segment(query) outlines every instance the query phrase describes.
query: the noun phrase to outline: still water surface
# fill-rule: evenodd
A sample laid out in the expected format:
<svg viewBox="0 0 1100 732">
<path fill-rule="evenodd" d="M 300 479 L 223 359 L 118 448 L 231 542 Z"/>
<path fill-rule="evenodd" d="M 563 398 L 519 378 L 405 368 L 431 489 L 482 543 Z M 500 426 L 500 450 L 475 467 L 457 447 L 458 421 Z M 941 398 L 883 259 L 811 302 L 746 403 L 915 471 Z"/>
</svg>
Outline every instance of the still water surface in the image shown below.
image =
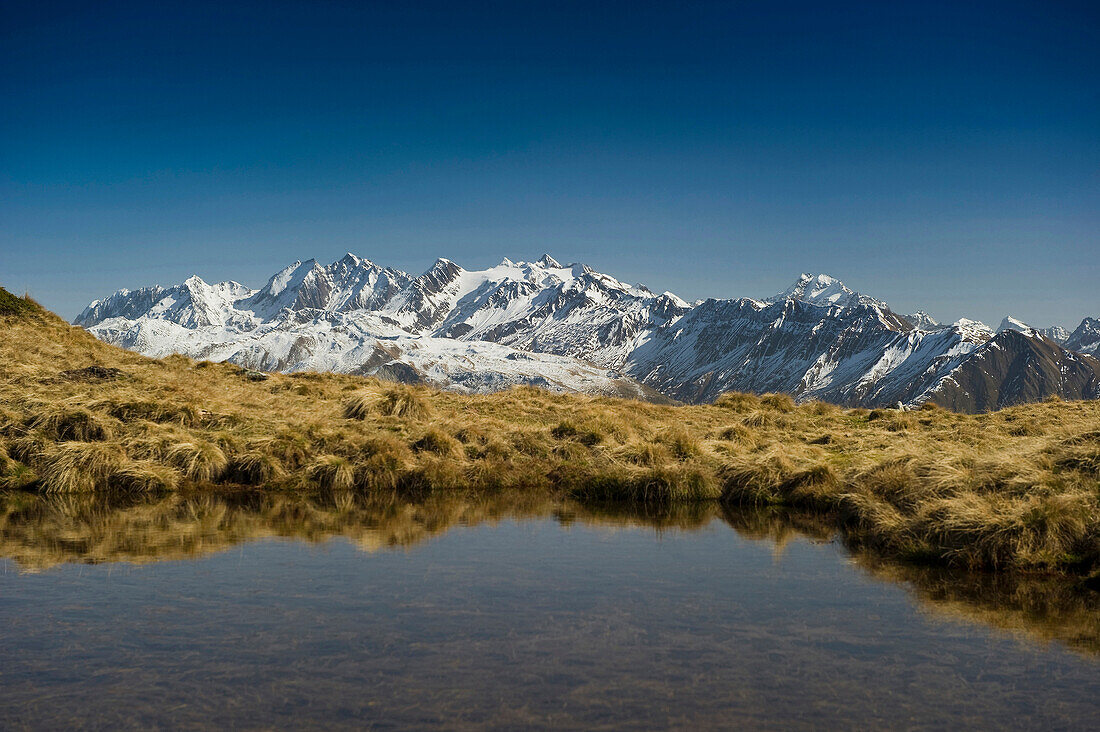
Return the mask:
<svg viewBox="0 0 1100 732">
<path fill-rule="evenodd" d="M 1097 729 L 1100 724 L 1100 604 L 1095 596 L 1057 583 L 910 570 L 851 555 L 822 528 L 787 516 L 727 513 L 708 506 L 645 516 L 626 511 L 522 502 L 496 506 L 453 500 L 363 506 L 354 498 L 229 500 L 212 497 L 121 503 L 11 499 L 0 522 L 0 722 L 3 728 L 236 727 L 242 728 L 493 727 L 651 728 L 655 727 Z"/>
</svg>

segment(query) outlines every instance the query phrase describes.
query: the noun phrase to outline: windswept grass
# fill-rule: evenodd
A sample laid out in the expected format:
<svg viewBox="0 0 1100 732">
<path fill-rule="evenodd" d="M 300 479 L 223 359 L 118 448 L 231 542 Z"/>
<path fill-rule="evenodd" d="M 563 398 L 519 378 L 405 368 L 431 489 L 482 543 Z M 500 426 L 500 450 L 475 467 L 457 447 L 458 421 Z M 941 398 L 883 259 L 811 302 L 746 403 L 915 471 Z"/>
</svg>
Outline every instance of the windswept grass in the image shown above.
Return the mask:
<svg viewBox="0 0 1100 732">
<path fill-rule="evenodd" d="M 1056 401 L 1015 407 L 986 415 L 959 415 L 929 404 L 916 411 L 846 409 L 823 403 L 796 404 L 787 394 L 725 394 L 712 405 L 666 406 L 613 398 L 555 394 L 519 387 L 491 395 L 469 396 L 339 374 L 272 374 L 261 380 L 230 364 L 193 361 L 179 356 L 153 360 L 106 345 L 26 301 L 0 317 L 0 487 L 68 493 L 120 488 L 130 491 L 165 491 L 207 484 L 354 490 L 364 495 L 460 490 L 490 494 L 515 489 L 588 501 L 628 500 L 646 506 L 712 501 L 741 505 L 797 507 L 835 520 L 849 541 L 889 556 L 983 568 L 1017 568 L 1100 574 L 1100 403 Z"/>
<path fill-rule="evenodd" d="M 337 455 L 321 455 L 309 466 L 308 471 L 310 479 L 322 488 L 333 490 L 350 490 L 356 486 L 355 466 L 347 459 Z"/>
<path fill-rule="evenodd" d="M 65 442 L 49 447 L 40 461 L 42 483 L 45 491 L 61 493 L 82 492 L 108 488 L 108 480 L 122 466 L 125 459 L 124 451 L 120 446 L 97 442 Z"/>
<path fill-rule="evenodd" d="M 363 420 L 374 414 L 385 416 L 403 418 L 411 420 L 423 420 L 431 418 L 433 411 L 423 389 L 399 384 L 382 389 L 380 393 L 372 391 L 361 391 L 345 403 L 344 414 L 345 418 Z"/>
<path fill-rule="evenodd" d="M 176 467 L 187 477 L 196 482 L 212 482 L 222 477 L 228 466 L 228 461 L 224 452 L 219 446 L 206 440 L 199 439 L 180 443 L 171 447 L 166 454 L 167 461 Z"/>
<path fill-rule="evenodd" d="M 49 438 L 58 441 L 101 441 L 110 440 L 117 432 L 114 420 L 101 414 L 96 413 L 82 407 L 74 407 L 63 405 L 45 405 L 29 421 L 28 428 L 39 431 Z"/>
</svg>

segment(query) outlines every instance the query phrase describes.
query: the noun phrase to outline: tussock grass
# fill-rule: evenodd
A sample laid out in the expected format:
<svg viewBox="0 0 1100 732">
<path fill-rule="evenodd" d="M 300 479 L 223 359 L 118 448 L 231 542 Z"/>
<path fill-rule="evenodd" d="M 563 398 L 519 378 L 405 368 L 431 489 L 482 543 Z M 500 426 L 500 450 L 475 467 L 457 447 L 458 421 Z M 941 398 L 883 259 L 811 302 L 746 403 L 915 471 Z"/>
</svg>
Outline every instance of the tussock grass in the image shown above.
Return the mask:
<svg viewBox="0 0 1100 732">
<path fill-rule="evenodd" d="M 110 486 L 122 491 L 133 492 L 158 492 L 175 490 L 180 482 L 180 475 L 176 470 L 168 466 L 148 461 L 132 461 L 124 464 L 110 476 Z"/>
<path fill-rule="evenodd" d="M 432 426 L 418 439 L 412 443 L 412 448 L 417 451 L 427 451 L 441 456 L 454 458 L 463 454 L 459 441 L 443 430 Z"/>
<path fill-rule="evenodd" d="M 411 386 L 398 384 L 377 392 L 359 392 L 345 403 L 344 416 L 349 419 L 365 419 L 372 414 L 416 420 L 424 420 L 432 417 L 433 411 L 429 402 L 421 390 Z"/>
<path fill-rule="evenodd" d="M 761 405 L 761 397 L 753 394 L 738 392 L 729 392 L 719 396 L 714 402 L 714 406 L 725 409 L 741 412 L 756 411 Z"/>
<path fill-rule="evenodd" d="M 777 412 L 786 413 L 794 411 L 796 407 L 794 400 L 789 394 L 781 393 L 768 393 L 760 396 L 760 404 L 765 408 Z"/>
<path fill-rule="evenodd" d="M 583 445 L 590 446 L 598 444 L 604 440 L 604 436 L 600 431 L 584 427 L 579 427 L 570 420 L 566 420 L 552 427 L 550 431 L 551 436 L 559 440 L 565 440 L 569 439 L 574 440 Z"/>
<path fill-rule="evenodd" d="M 1086 573 L 1100 572 L 1100 402 L 1055 402 L 1020 406 L 985 415 L 962 415 L 929 404 L 916 411 L 848 409 L 822 403 L 797 404 L 786 394 L 725 394 L 714 405 L 666 406 L 621 399 L 555 394 L 525 386 L 490 395 L 463 395 L 339 374 L 274 374 L 252 381 L 236 366 L 193 361 L 179 356 L 153 360 L 106 345 L 41 310 L 0 317 L 6 338 L 0 339 L 0 486 L 70 492 L 122 487 L 130 491 L 161 491 L 207 483 L 298 489 L 307 486 L 354 490 L 364 495 L 429 492 L 436 489 L 494 492 L 521 489 L 598 501 L 627 500 L 642 506 L 719 500 L 727 505 L 795 506 L 833 518 L 849 540 L 895 556 L 976 567 L 1013 567 Z M 65 378 L 64 373 L 89 373 L 92 367 L 117 379 Z"/>
<path fill-rule="evenodd" d="M 28 420 L 28 427 L 38 430 L 47 437 L 59 441 L 101 441 L 110 440 L 117 432 L 111 419 L 82 407 L 72 407 L 65 405 L 49 405 Z"/>
<path fill-rule="evenodd" d="M 750 448 L 755 448 L 757 444 L 754 432 L 746 426 L 738 424 L 732 424 L 721 429 L 718 435 L 721 440 L 735 442 Z"/>
<path fill-rule="evenodd" d="M 355 394 L 345 402 L 343 415 L 347 419 L 363 420 L 380 411 L 381 394 L 374 391 L 362 391 Z M 299 395 L 307 396 L 312 393 L 309 386 L 299 386 L 298 389 L 305 389 L 305 391 L 297 391 Z"/>
<path fill-rule="evenodd" d="M 235 455 L 227 463 L 227 478 L 232 482 L 248 485 L 260 486 L 269 484 L 285 478 L 286 472 L 282 461 L 268 449 L 255 448 L 245 452 Z"/>
<path fill-rule="evenodd" d="M 171 447 L 166 454 L 167 461 L 174 465 L 186 476 L 195 482 L 211 482 L 221 477 L 228 467 L 228 461 L 225 454 L 217 444 L 204 440 L 196 440 L 179 443 Z"/>
<path fill-rule="evenodd" d="M 675 459 L 682 461 L 701 455 L 703 451 L 701 442 L 697 437 L 680 426 L 668 429 L 659 435 L 659 441 L 668 446 L 670 452 Z"/>
<path fill-rule="evenodd" d="M 64 442 L 49 448 L 41 460 L 41 471 L 43 487 L 46 492 L 86 492 L 109 487 L 109 479 L 122 465 L 125 458 L 124 452 L 119 446 L 98 442 Z"/>
<path fill-rule="evenodd" d="M 101 400 L 88 405 L 94 410 L 104 412 L 122 422 L 127 423 L 144 420 L 159 423 L 177 423 L 183 425 L 192 425 L 198 423 L 201 418 L 200 410 L 191 405 L 170 403 L 148 400 Z"/>
<path fill-rule="evenodd" d="M 349 460 L 337 455 L 321 455 L 308 468 L 309 478 L 319 487 L 332 490 L 351 490 L 355 485 L 355 468 Z"/>
</svg>

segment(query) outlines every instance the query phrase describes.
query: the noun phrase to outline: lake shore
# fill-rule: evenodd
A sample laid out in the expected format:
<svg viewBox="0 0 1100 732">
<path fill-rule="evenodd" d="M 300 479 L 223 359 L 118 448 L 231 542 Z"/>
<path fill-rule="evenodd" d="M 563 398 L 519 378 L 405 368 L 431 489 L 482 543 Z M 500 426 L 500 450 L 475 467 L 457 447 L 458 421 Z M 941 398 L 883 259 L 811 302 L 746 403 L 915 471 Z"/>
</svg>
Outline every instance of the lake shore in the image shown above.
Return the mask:
<svg viewBox="0 0 1100 732">
<path fill-rule="evenodd" d="M 726 394 L 711 406 L 666 406 L 621 399 L 557 394 L 521 387 L 489 395 L 465 395 L 341 374 L 263 374 L 177 356 L 154 360 L 104 344 L 32 303 L 3 293 L 0 311 L 0 488 L 55 493 L 107 491 L 160 492 L 214 485 L 412 495 L 451 490 L 491 493 L 517 489 L 583 501 L 624 501 L 647 505 L 689 502 L 790 506 L 831 517 L 849 543 L 909 562 L 1071 574 L 1096 580 L 1100 569 L 1100 402 L 1053 402 L 1012 407 L 984 415 L 957 414 L 929 405 L 919 411 L 848 409 L 825 403 L 796 404 L 788 395 Z"/>
</svg>

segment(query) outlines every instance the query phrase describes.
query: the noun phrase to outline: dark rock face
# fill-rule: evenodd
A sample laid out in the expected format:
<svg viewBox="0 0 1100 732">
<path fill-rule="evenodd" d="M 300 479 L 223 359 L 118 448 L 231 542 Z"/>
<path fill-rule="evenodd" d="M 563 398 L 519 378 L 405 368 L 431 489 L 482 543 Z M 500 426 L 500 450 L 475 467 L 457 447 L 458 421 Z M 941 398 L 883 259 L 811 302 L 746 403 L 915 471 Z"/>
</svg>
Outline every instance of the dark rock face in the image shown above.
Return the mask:
<svg viewBox="0 0 1100 732">
<path fill-rule="evenodd" d="M 154 305 L 164 297 L 166 293 L 165 289 L 159 286 L 154 286 L 131 291 L 123 290 L 101 300 L 94 301 L 73 321 L 75 325 L 86 327 L 95 324 L 112 317 L 137 318 L 149 311 Z"/>
<path fill-rule="evenodd" d="M 1086 317 L 1067 339 L 1064 346 L 1068 349 L 1075 351 L 1100 355 L 1100 319 Z"/>
<path fill-rule="evenodd" d="M 973 413 L 989 411 L 1054 396 L 1066 399 L 1100 399 L 1100 360 L 1062 348 L 1050 339 L 1031 337 L 1017 331 L 1007 330 L 997 335 L 950 374 L 935 391 L 932 401 L 953 410 Z"/>
<path fill-rule="evenodd" d="M 391 362 L 391 363 L 380 366 L 372 370 L 367 374 L 384 380 L 393 381 L 409 384 L 418 384 L 429 383 L 424 375 L 413 366 L 399 362 Z"/>
<path fill-rule="evenodd" d="M 627 371 L 652 387 L 683 401 L 708 402 L 729 390 L 761 392 L 776 391 L 842 402 L 859 401 L 862 395 L 856 393 L 857 379 L 875 364 L 887 347 L 912 327 L 899 324 L 893 314 L 857 300 L 847 306 L 822 307 L 789 298 L 766 304 L 750 300 L 706 300 L 679 319 L 659 329 L 655 337 L 632 354 Z"/>
</svg>

